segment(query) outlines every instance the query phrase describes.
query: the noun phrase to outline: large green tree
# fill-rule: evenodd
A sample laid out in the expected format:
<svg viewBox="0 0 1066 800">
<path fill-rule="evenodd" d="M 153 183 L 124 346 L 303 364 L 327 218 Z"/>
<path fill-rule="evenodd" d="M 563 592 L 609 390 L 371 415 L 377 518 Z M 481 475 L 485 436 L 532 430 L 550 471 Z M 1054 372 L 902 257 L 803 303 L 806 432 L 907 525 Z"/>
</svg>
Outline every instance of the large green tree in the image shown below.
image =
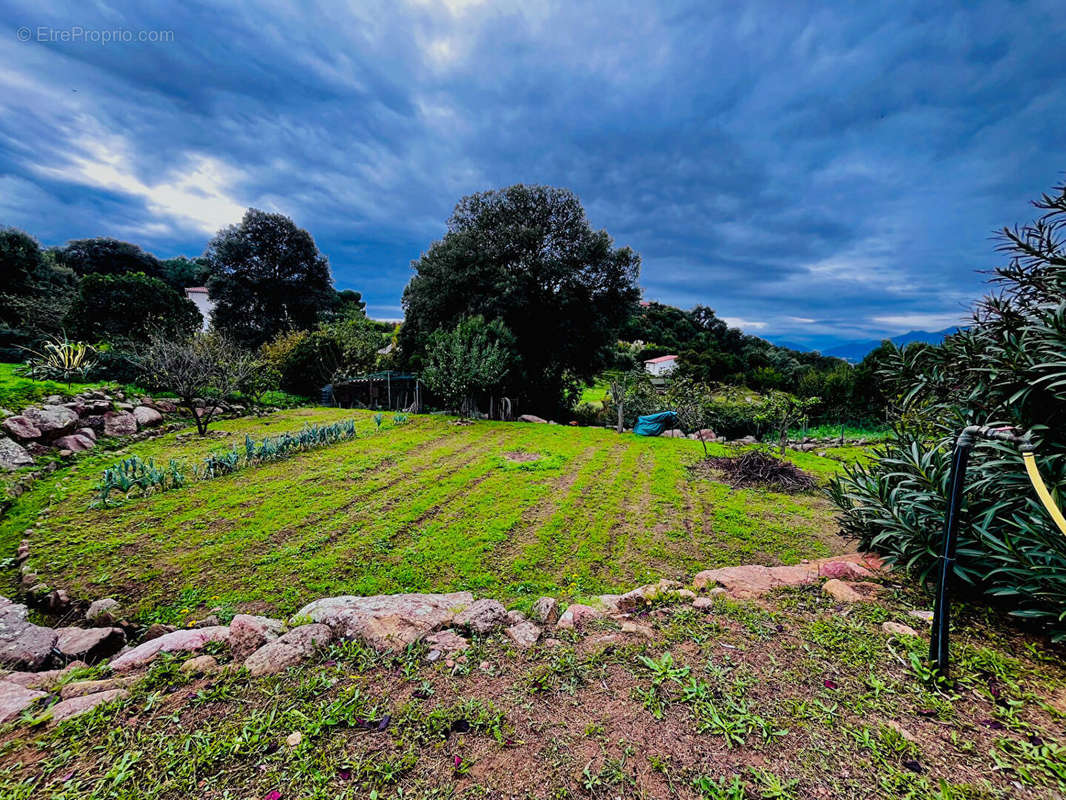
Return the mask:
<svg viewBox="0 0 1066 800">
<path fill-rule="evenodd" d="M 53 253 L 41 249 L 35 239 L 23 231 L 12 228 L 0 229 L 0 361 L 20 361 L 26 356 L 23 348 L 41 343 L 45 337 L 60 335 L 62 331 L 62 321 L 71 303 L 78 280 L 71 270 L 57 265 Z"/>
<path fill-rule="evenodd" d="M 145 251 L 137 245 L 108 237 L 99 237 L 90 239 L 72 240 L 64 246 L 54 250 L 56 261 L 60 264 L 69 268 L 79 276 L 94 274 L 112 274 L 143 273 L 149 277 L 164 278 L 165 272 L 162 262 L 155 256 Z"/>
<path fill-rule="evenodd" d="M 328 262 L 308 232 L 297 227 L 288 216 L 249 208 L 240 224 L 223 229 L 212 239 L 203 257 L 212 272 L 206 284 L 214 304 L 213 321 L 216 328 L 245 346 L 258 347 L 284 331 L 312 329 L 318 320 L 320 313 L 333 307 L 336 302 L 336 295 Z"/>
<path fill-rule="evenodd" d="M 639 255 L 627 247 L 615 248 L 606 231 L 593 230 L 577 197 L 570 190 L 552 187 L 517 185 L 467 196 L 459 202 L 449 220 L 447 234 L 412 265 L 416 273 L 404 291 L 405 321 L 398 339 L 406 360 L 416 368 L 422 365 L 431 336 L 439 329 L 452 330 L 462 318 L 480 316 L 487 322 L 500 322 L 513 336 L 512 366 L 507 387 L 531 408 L 549 410 L 562 404 L 577 379 L 589 379 L 607 364 L 620 329 L 633 312 L 638 300 Z"/>
<path fill-rule="evenodd" d="M 163 273 L 163 279 L 174 288 L 180 291 L 187 287 L 194 287 L 203 286 L 210 273 L 210 266 L 201 258 L 191 259 L 184 256 L 179 256 L 162 261 Z"/>
<path fill-rule="evenodd" d="M 89 274 L 81 280 L 77 295 L 65 318 L 64 326 L 73 338 L 94 342 L 126 340 L 136 344 L 154 334 L 180 339 L 186 338 L 201 327 L 201 316 L 194 303 L 178 293 L 162 280 L 139 273 L 111 274 Z"/>
</svg>

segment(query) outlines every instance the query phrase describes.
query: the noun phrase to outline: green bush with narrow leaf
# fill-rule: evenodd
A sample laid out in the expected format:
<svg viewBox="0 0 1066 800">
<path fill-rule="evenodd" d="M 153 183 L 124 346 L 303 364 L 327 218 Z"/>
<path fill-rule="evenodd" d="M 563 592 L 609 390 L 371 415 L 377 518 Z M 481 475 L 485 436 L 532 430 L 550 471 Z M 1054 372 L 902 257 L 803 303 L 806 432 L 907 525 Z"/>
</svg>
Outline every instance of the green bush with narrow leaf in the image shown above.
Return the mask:
<svg viewBox="0 0 1066 800">
<path fill-rule="evenodd" d="M 831 495 L 842 511 L 843 530 L 858 540 L 860 547 L 884 553 L 892 562 L 926 579 L 932 576 L 940 550 L 952 449 L 957 432 L 969 424 L 1011 425 L 1032 433 L 1040 470 L 1060 507 L 1066 499 L 1066 234 L 1066 186 L 1060 186 L 1035 204 L 1043 213 L 1033 224 L 1001 230 L 999 248 L 1009 262 L 993 271 L 993 292 L 977 304 L 970 326 L 936 346 L 913 345 L 893 354 L 885 376 L 895 380 L 897 421 L 893 434 L 870 463 L 854 465 L 831 484 Z M 1008 604 L 1015 615 L 1038 619 L 1049 626 L 1057 638 L 1066 638 L 1066 541 L 1036 497 L 1015 447 L 983 441 L 975 447 L 968 470 L 965 513 L 961 529 L 956 572 L 972 591 Z"/>
</svg>

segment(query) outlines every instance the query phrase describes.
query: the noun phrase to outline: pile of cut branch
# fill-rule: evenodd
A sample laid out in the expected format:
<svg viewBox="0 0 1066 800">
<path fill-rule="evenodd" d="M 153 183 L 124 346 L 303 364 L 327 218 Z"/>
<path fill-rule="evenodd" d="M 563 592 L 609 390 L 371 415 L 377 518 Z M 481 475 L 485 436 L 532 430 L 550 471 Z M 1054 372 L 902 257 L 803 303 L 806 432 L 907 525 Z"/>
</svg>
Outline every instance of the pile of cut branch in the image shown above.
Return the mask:
<svg viewBox="0 0 1066 800">
<path fill-rule="evenodd" d="M 788 493 L 805 491 L 815 488 L 816 482 L 813 477 L 786 460 L 777 458 L 759 450 L 749 450 L 738 456 L 709 457 L 693 465 L 693 471 L 702 477 L 711 477 L 708 473 L 712 472 L 724 475 L 727 482 L 734 488 L 766 488 Z"/>
</svg>

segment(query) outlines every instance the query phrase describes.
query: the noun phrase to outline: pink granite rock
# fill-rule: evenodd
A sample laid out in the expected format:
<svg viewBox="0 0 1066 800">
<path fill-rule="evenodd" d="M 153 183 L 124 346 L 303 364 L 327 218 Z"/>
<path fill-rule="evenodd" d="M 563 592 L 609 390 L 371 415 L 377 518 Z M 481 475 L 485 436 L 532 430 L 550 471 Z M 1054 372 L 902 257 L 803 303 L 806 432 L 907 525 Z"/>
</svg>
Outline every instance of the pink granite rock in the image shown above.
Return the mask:
<svg viewBox="0 0 1066 800">
<path fill-rule="evenodd" d="M 277 673 L 295 665 L 312 654 L 315 648 L 329 643 L 333 637 L 333 632 L 327 625 L 314 623 L 295 628 L 257 650 L 245 661 L 244 666 L 252 676 Z"/>
<path fill-rule="evenodd" d="M 95 440 L 76 433 L 57 438 L 53 443 L 56 448 L 74 453 L 90 450 L 95 446 Z"/>
<path fill-rule="evenodd" d="M 557 622 L 556 627 L 563 629 L 574 629 L 581 628 L 590 622 L 603 616 L 602 612 L 589 606 L 580 604 L 572 604 L 566 609 Z"/>
<path fill-rule="evenodd" d="M 180 630 L 168 633 L 141 644 L 115 658 L 110 665 L 113 670 L 120 672 L 127 672 L 149 664 L 160 652 L 195 652 L 201 650 L 210 642 L 228 642 L 230 633 L 228 626 L 214 626 L 205 628 Z"/>
<path fill-rule="evenodd" d="M 46 692 L 29 689 L 16 683 L 0 679 L 0 724 L 14 719 L 33 703 L 37 700 L 47 696 Z"/>
<path fill-rule="evenodd" d="M 419 640 L 432 631 L 450 625 L 457 614 L 473 603 L 473 595 L 467 591 L 447 594 L 415 594 L 381 595 L 367 597 L 345 596 L 326 598 L 312 602 L 297 612 L 294 619 L 308 619 L 328 625 L 338 638 L 361 640 L 380 650 L 399 650 Z"/>
<path fill-rule="evenodd" d="M 137 432 L 137 419 L 132 413 L 125 411 L 109 411 L 103 415 L 103 431 L 106 436 L 116 437 L 125 436 L 129 436 Z"/>
<path fill-rule="evenodd" d="M 159 411 L 146 405 L 142 405 L 134 408 L 132 412 L 140 428 L 153 427 L 163 422 L 163 416 Z"/>
<path fill-rule="evenodd" d="M 830 561 L 822 563 L 819 568 L 820 576 L 845 580 L 855 580 L 867 578 L 872 576 L 872 572 L 859 564 L 850 561 L 842 560 Z"/>
<path fill-rule="evenodd" d="M 26 417 L 21 415 L 17 415 L 8 418 L 3 421 L 2 426 L 3 430 L 13 438 L 22 441 L 30 441 L 40 438 L 42 434 L 41 430 L 34 425 L 31 420 Z"/>
<path fill-rule="evenodd" d="M 124 689 L 114 689 L 97 693 L 74 697 L 60 702 L 50 709 L 51 717 L 51 723 L 54 724 L 87 712 L 103 704 L 123 699 L 130 693 Z"/>
</svg>

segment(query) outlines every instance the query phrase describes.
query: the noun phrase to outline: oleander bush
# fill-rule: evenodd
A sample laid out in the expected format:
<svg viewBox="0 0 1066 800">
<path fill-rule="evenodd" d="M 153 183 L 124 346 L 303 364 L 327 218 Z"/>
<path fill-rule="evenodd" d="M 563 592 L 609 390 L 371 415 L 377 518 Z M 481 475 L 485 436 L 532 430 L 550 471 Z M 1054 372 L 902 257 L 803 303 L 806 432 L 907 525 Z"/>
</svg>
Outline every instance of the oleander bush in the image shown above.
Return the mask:
<svg viewBox="0 0 1066 800">
<path fill-rule="evenodd" d="M 957 432 L 969 424 L 1007 424 L 1031 432 L 1041 473 L 1061 506 L 1066 494 L 1066 194 L 1066 185 L 1034 204 L 1044 213 L 1033 224 L 1002 230 L 1000 249 L 1010 260 L 992 273 L 993 292 L 977 304 L 970 327 L 946 339 L 941 346 L 911 346 L 893 354 L 885 374 L 894 380 L 898 409 L 894 432 L 869 464 L 854 464 L 830 485 L 831 496 L 843 513 L 842 527 L 864 548 L 880 552 L 896 564 L 924 578 L 931 577 L 940 550 L 952 449 Z M 972 590 L 1009 603 L 1014 614 L 1048 623 L 1057 638 L 1066 638 L 1066 536 L 1059 532 L 1032 490 L 1016 447 L 984 441 L 975 447 L 968 470 L 965 514 L 960 531 L 957 574 Z"/>
</svg>

